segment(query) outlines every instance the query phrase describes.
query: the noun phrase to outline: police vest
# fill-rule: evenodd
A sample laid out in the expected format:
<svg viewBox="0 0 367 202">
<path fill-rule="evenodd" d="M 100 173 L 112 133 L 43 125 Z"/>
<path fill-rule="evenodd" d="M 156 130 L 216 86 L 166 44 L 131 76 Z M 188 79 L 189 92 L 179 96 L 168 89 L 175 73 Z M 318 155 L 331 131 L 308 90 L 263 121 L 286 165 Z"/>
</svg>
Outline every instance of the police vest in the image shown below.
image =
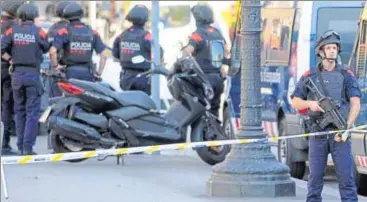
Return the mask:
<svg viewBox="0 0 367 202">
<path fill-rule="evenodd" d="M 146 50 L 144 47 L 144 38 L 145 36 L 148 32 L 142 29 L 134 28 L 129 28 L 122 33 L 120 37 L 119 45 L 120 59 L 121 66 L 125 69 L 129 69 L 142 70 L 142 71 L 150 69 L 150 64 L 147 62 L 145 62 L 137 64 L 133 64 L 131 60 L 134 56 L 142 55 L 145 58 L 150 60 L 150 50 Z"/>
<path fill-rule="evenodd" d="M 59 21 L 53 24 L 49 29 L 47 34 L 48 40 L 48 42 L 51 43 L 54 41 L 54 38 L 59 30 L 65 27 L 67 27 L 68 23 L 68 21 L 67 21 L 61 20 L 63 21 Z"/>
<path fill-rule="evenodd" d="M 339 105 L 339 110 L 345 120 L 347 120 L 349 111 L 349 104 L 347 100 L 346 99 L 346 89 L 344 83 L 345 74 L 347 74 L 345 70 L 341 69 L 340 70 L 332 71 L 328 71 L 320 72 L 325 88 L 328 93 L 329 96 L 338 107 Z M 323 92 L 322 84 L 316 74 L 312 74 L 310 77 L 317 87 L 322 94 Z M 309 116 L 317 119 L 321 117 L 321 113 L 319 112 L 314 112 L 310 110 L 309 111 Z M 317 101 L 316 96 L 316 94 L 312 92 L 308 92 L 307 99 Z M 326 96 L 325 93 L 324 96 Z"/>
<path fill-rule="evenodd" d="M 38 60 L 39 55 L 38 54 L 40 50 L 39 49 L 38 41 L 37 40 L 38 34 L 41 28 L 37 27 L 33 25 L 29 26 L 15 25 L 13 27 L 13 36 L 12 40 L 13 44 L 12 49 L 12 57 L 13 65 L 16 66 L 25 66 L 38 67 L 39 59 Z"/>
<path fill-rule="evenodd" d="M 52 25 L 51 28 L 50 27 L 47 34 L 48 40 L 48 41 L 51 45 L 54 41 L 54 38 L 59 30 L 63 28 L 67 27 L 69 21 L 61 20 Z M 63 55 L 64 55 L 64 51 L 65 50 L 61 49 L 57 51 L 57 60 L 63 65 L 61 61 L 60 61 Z"/>
<path fill-rule="evenodd" d="M 11 26 L 16 24 L 16 20 L 12 19 L 8 18 L 10 17 L 5 16 L 1 16 L 2 20 L 1 18 L 1 36 L 0 40 L 2 38 L 6 31 L 6 30 L 10 28 Z M 7 63 L 8 65 L 8 61 L 6 61 L 2 59 L 0 60 L 4 63 Z"/>
<path fill-rule="evenodd" d="M 69 66 L 79 64 L 83 65 L 91 62 L 92 58 L 93 50 L 93 33 L 91 29 L 85 25 L 81 25 L 84 27 L 78 28 L 73 25 L 69 24 L 68 23 L 67 27 L 69 35 L 69 42 L 66 47 L 65 50 L 64 55 L 62 59 L 63 63 Z"/>
<path fill-rule="evenodd" d="M 197 62 L 203 70 L 205 72 L 218 72 L 220 68 L 223 63 L 224 55 L 224 40 L 222 36 L 218 30 L 216 28 L 212 27 L 207 27 L 209 28 L 200 28 L 198 29 L 199 33 L 204 33 L 205 35 L 206 36 L 202 36 L 204 40 L 204 46 L 202 49 L 196 50 L 193 54 Z"/>
</svg>

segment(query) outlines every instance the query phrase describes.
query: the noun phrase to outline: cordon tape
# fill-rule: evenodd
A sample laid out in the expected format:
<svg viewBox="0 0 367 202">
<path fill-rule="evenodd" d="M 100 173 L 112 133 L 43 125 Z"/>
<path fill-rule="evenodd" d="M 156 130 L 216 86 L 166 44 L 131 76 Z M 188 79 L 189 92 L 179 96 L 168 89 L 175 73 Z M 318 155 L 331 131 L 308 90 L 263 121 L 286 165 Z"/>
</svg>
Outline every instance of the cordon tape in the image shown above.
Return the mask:
<svg viewBox="0 0 367 202">
<path fill-rule="evenodd" d="M 54 154 L 33 155 L 23 156 L 10 156 L 1 158 L 1 162 L 4 164 L 22 164 L 39 163 L 56 162 L 68 160 L 82 159 L 86 159 L 96 157 L 117 156 L 135 153 L 143 152 L 150 153 L 158 151 L 171 150 L 178 150 L 193 149 L 203 147 L 212 147 L 226 145 L 245 144 L 258 142 L 275 140 L 275 141 L 294 138 L 317 136 L 343 132 L 347 130 L 336 130 L 334 131 L 327 131 L 286 136 L 266 138 L 256 139 L 246 139 L 224 140 L 212 141 L 198 142 L 184 143 L 172 144 L 149 146 L 139 147 L 125 148 L 115 149 L 99 150 L 79 152 L 62 153 Z M 365 124 L 348 130 L 352 133 L 355 132 L 363 132 L 363 133 L 367 132 L 366 130 L 361 130 L 367 127 L 367 124 Z"/>
</svg>

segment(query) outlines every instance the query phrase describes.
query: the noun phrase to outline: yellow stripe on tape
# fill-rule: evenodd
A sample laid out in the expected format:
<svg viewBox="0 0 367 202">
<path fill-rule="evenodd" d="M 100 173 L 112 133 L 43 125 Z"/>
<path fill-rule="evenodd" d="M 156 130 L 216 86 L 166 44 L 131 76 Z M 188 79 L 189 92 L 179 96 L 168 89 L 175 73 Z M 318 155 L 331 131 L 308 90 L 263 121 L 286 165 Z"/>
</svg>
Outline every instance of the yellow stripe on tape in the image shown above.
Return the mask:
<svg viewBox="0 0 367 202">
<path fill-rule="evenodd" d="M 159 150 L 160 146 L 161 145 L 155 145 L 157 146 L 152 146 L 147 149 L 146 148 L 146 152 L 150 153 L 155 151 Z"/>
<path fill-rule="evenodd" d="M 212 141 L 208 142 L 207 146 L 208 144 L 208 147 L 218 146 L 219 144 L 219 142 L 217 141 Z"/>
<path fill-rule="evenodd" d="M 241 145 L 242 144 L 246 144 L 249 143 L 249 140 L 245 139 L 244 139 L 240 140 Z"/>
<path fill-rule="evenodd" d="M 50 160 L 53 162 L 59 161 L 64 155 L 65 154 L 61 153 L 56 155 Z"/>
<path fill-rule="evenodd" d="M 277 136 L 275 136 L 271 138 L 272 140 L 277 141 L 279 140 L 279 137 Z"/>
<path fill-rule="evenodd" d="M 128 149 L 126 148 L 122 148 L 124 149 L 119 149 L 116 153 L 116 155 L 122 155 L 127 153 Z"/>
<path fill-rule="evenodd" d="M 33 158 L 31 157 L 33 156 L 30 155 L 26 156 L 22 158 L 19 160 L 19 164 L 25 164 L 31 160 Z"/>
<path fill-rule="evenodd" d="M 83 156 L 86 158 L 90 158 L 95 156 L 96 155 L 96 151 L 90 151 L 92 152 L 89 152 Z"/>
<path fill-rule="evenodd" d="M 179 150 L 183 150 L 189 147 L 190 147 L 191 144 L 189 143 L 183 143 L 185 144 L 181 144 L 177 146 L 178 151 Z"/>
</svg>

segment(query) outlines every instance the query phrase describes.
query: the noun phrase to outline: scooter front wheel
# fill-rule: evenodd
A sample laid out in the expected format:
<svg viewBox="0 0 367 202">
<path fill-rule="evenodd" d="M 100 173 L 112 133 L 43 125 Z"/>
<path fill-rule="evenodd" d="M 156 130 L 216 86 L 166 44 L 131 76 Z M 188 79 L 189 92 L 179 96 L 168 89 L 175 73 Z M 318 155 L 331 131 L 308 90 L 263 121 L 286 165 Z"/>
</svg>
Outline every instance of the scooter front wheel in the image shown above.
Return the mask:
<svg viewBox="0 0 367 202">
<path fill-rule="evenodd" d="M 193 129 L 191 135 L 191 141 L 194 142 L 210 141 L 219 140 L 224 140 L 231 139 L 231 138 L 227 136 L 224 130 L 220 125 L 220 124 L 211 125 L 204 120 L 206 119 L 202 119 L 196 124 L 194 124 Z M 218 163 L 220 163 L 224 161 L 226 156 L 230 151 L 232 146 L 228 145 L 222 145 L 224 146 L 206 147 L 196 148 L 196 151 L 199 157 L 205 162 L 210 165 L 214 165 Z M 212 129 L 208 127 L 215 127 L 215 129 Z"/>
</svg>

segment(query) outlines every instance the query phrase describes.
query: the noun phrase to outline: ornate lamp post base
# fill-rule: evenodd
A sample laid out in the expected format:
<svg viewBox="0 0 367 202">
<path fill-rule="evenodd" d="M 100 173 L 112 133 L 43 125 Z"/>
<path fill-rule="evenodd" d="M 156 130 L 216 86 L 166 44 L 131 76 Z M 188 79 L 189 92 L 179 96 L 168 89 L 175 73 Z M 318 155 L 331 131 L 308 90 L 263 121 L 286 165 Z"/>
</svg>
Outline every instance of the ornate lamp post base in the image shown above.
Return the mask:
<svg viewBox="0 0 367 202">
<path fill-rule="evenodd" d="M 213 167 L 213 173 L 207 184 L 207 193 L 209 196 L 232 197 L 270 197 L 295 196 L 296 191 L 295 182 L 291 180 L 289 173 L 289 168 L 285 165 L 277 161 L 274 155 L 271 151 L 268 143 L 264 142 L 242 145 L 237 145 L 233 146 L 231 151 L 227 156 L 226 161 Z"/>
</svg>

